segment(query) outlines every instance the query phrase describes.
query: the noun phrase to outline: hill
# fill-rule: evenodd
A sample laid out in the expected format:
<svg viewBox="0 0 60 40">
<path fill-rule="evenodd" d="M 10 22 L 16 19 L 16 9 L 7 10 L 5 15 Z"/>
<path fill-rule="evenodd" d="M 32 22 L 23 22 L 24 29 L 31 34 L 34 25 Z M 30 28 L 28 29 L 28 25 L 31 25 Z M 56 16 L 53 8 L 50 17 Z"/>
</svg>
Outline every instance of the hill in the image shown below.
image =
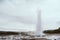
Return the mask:
<svg viewBox="0 0 60 40">
<path fill-rule="evenodd" d="M 43 33 L 48 34 L 60 34 L 60 28 L 53 30 L 47 30 L 43 31 Z"/>
</svg>

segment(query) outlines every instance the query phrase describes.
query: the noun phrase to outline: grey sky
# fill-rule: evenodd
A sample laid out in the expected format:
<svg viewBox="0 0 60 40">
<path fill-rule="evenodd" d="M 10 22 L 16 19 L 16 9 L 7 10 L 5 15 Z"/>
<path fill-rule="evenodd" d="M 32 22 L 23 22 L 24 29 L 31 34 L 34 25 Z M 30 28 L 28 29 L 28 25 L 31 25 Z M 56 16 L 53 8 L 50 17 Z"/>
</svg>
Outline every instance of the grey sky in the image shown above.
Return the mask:
<svg viewBox="0 0 60 40">
<path fill-rule="evenodd" d="M 0 27 L 1 29 L 0 30 L 13 30 L 14 32 L 14 30 L 18 31 L 19 30 L 20 32 L 21 28 L 24 32 L 24 30 L 29 31 L 29 30 L 33 31 L 36 30 L 36 26 L 37 16 L 37 10 L 40 9 L 41 11 L 41 15 L 42 13 L 41 17 L 42 21 L 42 25 L 43 29 L 49 29 L 58 28 L 56 27 L 60 25 L 56 22 L 60 21 L 60 2 L 59 4 L 60 0 L 2 0 L 4 1 L 0 1 Z"/>
</svg>

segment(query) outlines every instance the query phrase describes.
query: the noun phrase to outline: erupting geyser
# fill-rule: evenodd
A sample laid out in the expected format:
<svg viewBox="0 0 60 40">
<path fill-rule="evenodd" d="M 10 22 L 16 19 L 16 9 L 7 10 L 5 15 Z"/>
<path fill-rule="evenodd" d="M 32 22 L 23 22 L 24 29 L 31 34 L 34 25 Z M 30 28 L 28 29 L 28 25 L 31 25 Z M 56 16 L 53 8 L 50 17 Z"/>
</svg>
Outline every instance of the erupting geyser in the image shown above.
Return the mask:
<svg viewBox="0 0 60 40">
<path fill-rule="evenodd" d="M 41 37 L 42 36 L 42 32 L 41 23 L 41 10 L 38 10 L 37 13 L 38 13 L 37 16 L 37 21 L 36 32 L 36 36 L 40 36 Z"/>
</svg>

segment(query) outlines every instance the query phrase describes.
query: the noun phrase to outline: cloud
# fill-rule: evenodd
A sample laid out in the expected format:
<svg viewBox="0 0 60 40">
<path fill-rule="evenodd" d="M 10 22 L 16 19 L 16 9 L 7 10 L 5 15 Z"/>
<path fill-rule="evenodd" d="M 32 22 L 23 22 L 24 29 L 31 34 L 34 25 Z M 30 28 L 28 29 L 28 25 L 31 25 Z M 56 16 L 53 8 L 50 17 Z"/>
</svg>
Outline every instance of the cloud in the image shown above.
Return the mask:
<svg viewBox="0 0 60 40">
<path fill-rule="evenodd" d="M 43 28 L 49 29 L 50 26 L 52 29 L 53 27 L 56 28 L 57 24 L 55 23 L 60 20 L 59 16 L 60 17 L 60 11 L 59 10 L 60 10 L 59 0 L 11 0 L 11 1 L 7 0 L 3 2 L 2 1 L 0 2 L 0 18 L 1 20 L 0 21 L 1 26 L 3 25 L 3 26 L 5 26 L 5 27 L 10 27 L 10 24 L 11 26 L 17 25 L 15 27 L 18 26 L 20 28 L 24 27 L 24 26 L 20 27 L 20 26 L 25 24 L 25 26 L 27 29 L 29 29 L 29 27 L 32 27 L 32 29 L 35 29 L 35 26 L 34 26 L 36 23 L 37 22 L 37 11 L 38 9 L 37 8 L 41 9 L 41 16 L 43 17 L 41 19 L 42 19 L 42 24 L 44 27 Z M 21 24 L 21 25 L 18 26 L 18 24 Z M 26 27 L 27 26 L 30 25 L 29 27 Z M 22 24 L 22 23 L 24 23 Z M 31 25 L 30 24 L 31 24 Z M 14 27 L 13 28 L 14 28 Z"/>
</svg>

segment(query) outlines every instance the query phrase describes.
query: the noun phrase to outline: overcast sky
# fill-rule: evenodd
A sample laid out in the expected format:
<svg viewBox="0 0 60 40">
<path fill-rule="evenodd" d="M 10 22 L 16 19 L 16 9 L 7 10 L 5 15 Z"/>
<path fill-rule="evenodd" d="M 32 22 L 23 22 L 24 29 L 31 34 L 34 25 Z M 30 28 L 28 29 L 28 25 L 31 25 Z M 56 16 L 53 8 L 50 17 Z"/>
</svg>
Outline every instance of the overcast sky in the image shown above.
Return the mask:
<svg viewBox="0 0 60 40">
<path fill-rule="evenodd" d="M 4 30 L 13 31 L 22 31 L 20 30 L 25 31 L 35 31 L 36 29 L 37 16 L 38 12 L 37 10 L 41 10 L 41 14 L 42 26 L 43 29 L 51 29 L 58 28 L 60 25 L 60 0 L 0 0 L 0 30 Z"/>
</svg>

